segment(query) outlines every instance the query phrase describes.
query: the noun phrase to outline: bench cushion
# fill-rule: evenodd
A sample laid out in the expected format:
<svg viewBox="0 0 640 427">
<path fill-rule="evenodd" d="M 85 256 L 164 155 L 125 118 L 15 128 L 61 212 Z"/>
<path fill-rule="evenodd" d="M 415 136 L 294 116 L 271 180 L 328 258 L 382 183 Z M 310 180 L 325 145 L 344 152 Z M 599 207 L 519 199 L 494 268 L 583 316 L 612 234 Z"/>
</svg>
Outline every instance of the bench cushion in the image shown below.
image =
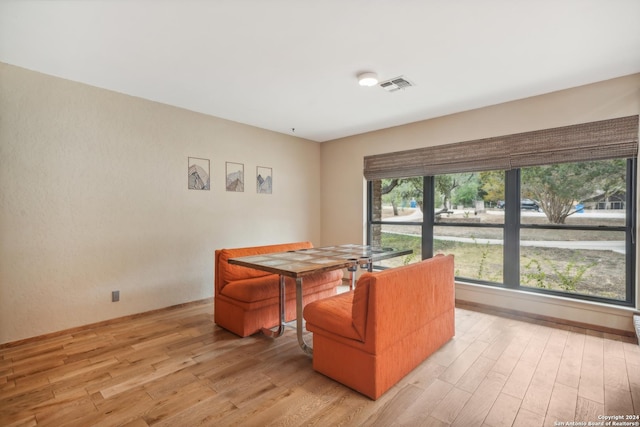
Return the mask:
<svg viewBox="0 0 640 427">
<path fill-rule="evenodd" d="M 362 341 L 363 338 L 354 327 L 351 316 L 354 292 L 346 292 L 332 297 L 320 300 L 305 307 L 304 316 L 307 322 L 319 325 L 324 329 L 329 332 L 352 339 Z"/>
<path fill-rule="evenodd" d="M 221 291 L 220 293 L 235 300 L 251 303 L 280 297 L 279 296 L 279 275 L 273 274 L 266 274 L 268 275 L 229 282 Z M 343 273 L 340 269 L 326 272 L 315 274 L 304 277 L 303 282 L 303 294 L 315 292 L 314 288 L 335 288 L 341 281 Z M 287 299 L 295 298 L 295 280 L 288 277 L 285 280 L 285 294 Z"/>
<path fill-rule="evenodd" d="M 220 276 L 215 279 L 219 284 L 221 290 L 230 282 L 247 279 L 266 276 L 272 273 L 237 265 L 233 265 L 228 263 L 229 258 L 233 258 L 279 252 L 312 248 L 311 242 L 298 242 L 294 243 L 272 245 L 219 250 L 216 258 L 217 268 L 216 274 Z"/>
</svg>

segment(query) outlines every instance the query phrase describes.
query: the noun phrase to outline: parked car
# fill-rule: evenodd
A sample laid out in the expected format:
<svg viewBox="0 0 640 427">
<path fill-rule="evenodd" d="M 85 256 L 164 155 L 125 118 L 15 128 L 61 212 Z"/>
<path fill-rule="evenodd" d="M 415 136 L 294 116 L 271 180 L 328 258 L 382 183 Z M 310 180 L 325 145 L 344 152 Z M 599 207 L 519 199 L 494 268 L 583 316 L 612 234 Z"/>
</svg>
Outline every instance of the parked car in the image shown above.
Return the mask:
<svg viewBox="0 0 640 427">
<path fill-rule="evenodd" d="M 538 204 L 534 201 L 530 199 L 522 199 L 521 202 L 521 209 L 524 210 L 529 210 L 540 211 L 540 208 Z M 504 209 L 505 205 L 505 202 L 501 200 L 500 199 L 497 203 L 497 208 L 502 209 Z"/>
<path fill-rule="evenodd" d="M 524 210 L 530 210 L 539 211 L 540 209 L 539 205 L 534 201 L 529 199 L 522 199 L 521 202 L 521 209 Z"/>
</svg>

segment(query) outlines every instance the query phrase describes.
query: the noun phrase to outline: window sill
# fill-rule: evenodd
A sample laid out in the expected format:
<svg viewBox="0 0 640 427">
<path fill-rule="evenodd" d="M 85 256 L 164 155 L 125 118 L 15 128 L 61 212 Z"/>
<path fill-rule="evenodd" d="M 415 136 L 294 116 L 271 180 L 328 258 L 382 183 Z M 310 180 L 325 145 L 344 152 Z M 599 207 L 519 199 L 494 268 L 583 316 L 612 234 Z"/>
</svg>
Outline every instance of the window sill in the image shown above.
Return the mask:
<svg viewBox="0 0 640 427">
<path fill-rule="evenodd" d="M 485 285 L 456 281 L 456 300 L 461 302 L 484 307 L 507 313 L 516 314 L 538 320 L 542 320 L 619 335 L 630 336 L 635 336 L 635 327 L 633 321 L 633 314 L 638 312 L 633 308 L 617 306 L 608 304 L 574 299 L 510 289 L 499 288 Z"/>
</svg>

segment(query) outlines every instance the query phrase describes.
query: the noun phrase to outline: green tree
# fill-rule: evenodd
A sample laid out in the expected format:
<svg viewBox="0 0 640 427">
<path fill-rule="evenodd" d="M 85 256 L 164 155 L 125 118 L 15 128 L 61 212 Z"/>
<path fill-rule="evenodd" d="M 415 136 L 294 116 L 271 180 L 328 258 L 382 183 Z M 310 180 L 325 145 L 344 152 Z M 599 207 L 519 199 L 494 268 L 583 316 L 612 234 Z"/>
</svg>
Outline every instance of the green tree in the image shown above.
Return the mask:
<svg viewBox="0 0 640 427">
<path fill-rule="evenodd" d="M 474 206 L 476 200 L 481 199 L 484 193 L 482 190 L 478 175 L 474 173 L 457 188 L 453 196 L 453 203 L 457 205 Z"/>
<path fill-rule="evenodd" d="M 554 224 L 564 224 L 567 217 L 575 213 L 573 206 L 575 202 L 609 191 L 618 191 L 624 187 L 625 175 L 624 160 L 611 160 L 607 161 L 598 161 L 574 163 L 566 163 L 525 168 L 521 169 L 522 181 L 522 196 L 540 201 L 540 206 L 550 222 Z"/>
<path fill-rule="evenodd" d="M 423 181 L 423 177 L 410 177 L 412 178 L 383 179 L 381 192 L 384 201 L 392 205 L 394 216 L 398 216 L 398 206 L 403 203 L 408 203 L 411 199 L 415 199 L 420 209 L 422 210 L 423 204 L 422 195 Z"/>
<path fill-rule="evenodd" d="M 421 211 L 423 210 L 423 177 L 412 177 L 410 178 L 404 178 L 404 185 L 401 189 L 401 194 L 404 200 L 410 201 L 411 199 L 415 199 L 418 206 Z"/>
<path fill-rule="evenodd" d="M 484 193 L 483 197 L 484 201 L 497 203 L 500 200 L 505 200 L 505 171 L 485 171 L 479 173 L 480 185 Z"/>
<path fill-rule="evenodd" d="M 617 194 L 624 194 L 626 191 L 626 161 L 623 159 L 615 159 L 607 162 L 603 162 L 601 166 L 601 174 L 599 178 L 599 187 L 603 198 L 606 203 L 606 209 L 608 209 L 610 197 Z"/>
<path fill-rule="evenodd" d="M 442 207 L 445 209 L 450 209 L 453 201 L 454 191 L 460 187 L 468 184 L 473 181 L 475 177 L 475 173 L 460 173 L 456 174 L 436 175 L 435 182 L 436 191 L 442 195 Z"/>
</svg>

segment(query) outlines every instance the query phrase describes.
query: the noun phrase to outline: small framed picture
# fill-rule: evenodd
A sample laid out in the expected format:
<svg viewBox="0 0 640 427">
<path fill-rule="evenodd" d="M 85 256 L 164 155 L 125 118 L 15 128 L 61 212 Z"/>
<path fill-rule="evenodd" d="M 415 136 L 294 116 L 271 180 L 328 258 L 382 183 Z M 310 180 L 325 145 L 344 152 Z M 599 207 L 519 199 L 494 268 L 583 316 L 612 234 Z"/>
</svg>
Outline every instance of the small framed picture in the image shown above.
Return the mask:
<svg viewBox="0 0 640 427">
<path fill-rule="evenodd" d="M 272 168 L 258 166 L 256 174 L 256 188 L 258 194 L 272 194 Z"/>
<path fill-rule="evenodd" d="M 232 192 L 244 192 L 244 164 L 231 162 L 226 162 L 226 190 Z"/>
<path fill-rule="evenodd" d="M 205 159 L 192 157 L 188 157 L 188 189 L 199 190 L 210 190 L 210 159 Z"/>
</svg>

